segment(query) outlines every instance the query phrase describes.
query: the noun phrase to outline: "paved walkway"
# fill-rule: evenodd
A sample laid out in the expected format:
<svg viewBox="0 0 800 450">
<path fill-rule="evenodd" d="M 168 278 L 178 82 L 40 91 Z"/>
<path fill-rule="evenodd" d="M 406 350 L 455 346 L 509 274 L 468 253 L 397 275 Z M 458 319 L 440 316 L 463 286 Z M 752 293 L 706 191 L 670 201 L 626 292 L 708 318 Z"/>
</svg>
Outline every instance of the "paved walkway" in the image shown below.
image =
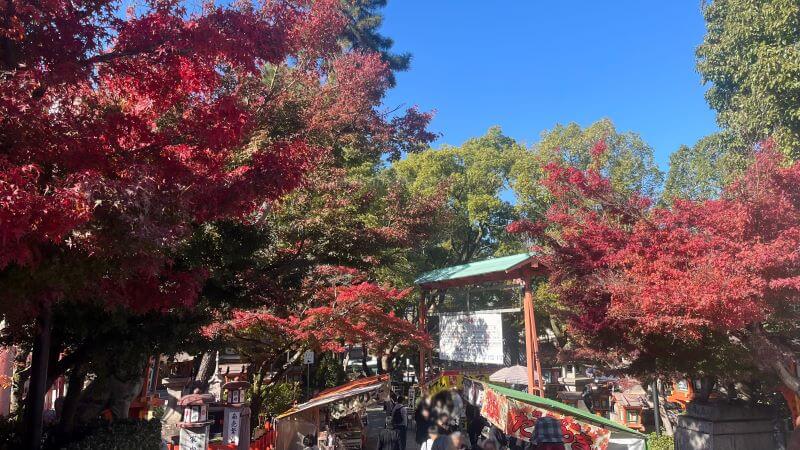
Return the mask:
<svg viewBox="0 0 800 450">
<path fill-rule="evenodd" d="M 367 409 L 368 423 L 368 435 L 367 448 L 364 450 L 377 450 L 377 439 L 380 432 L 384 427 L 386 414 L 384 413 L 382 408 Z M 414 439 L 415 433 L 414 424 L 412 420 L 410 420 L 407 432 L 406 450 L 418 450 L 418 447 Z"/>
</svg>

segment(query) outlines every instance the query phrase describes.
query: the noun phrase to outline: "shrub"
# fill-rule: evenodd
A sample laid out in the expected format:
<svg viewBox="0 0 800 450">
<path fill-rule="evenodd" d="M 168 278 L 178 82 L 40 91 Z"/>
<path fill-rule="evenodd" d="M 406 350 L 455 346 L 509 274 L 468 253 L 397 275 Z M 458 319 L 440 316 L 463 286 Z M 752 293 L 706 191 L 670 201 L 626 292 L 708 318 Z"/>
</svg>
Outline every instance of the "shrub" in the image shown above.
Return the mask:
<svg viewBox="0 0 800 450">
<path fill-rule="evenodd" d="M 19 431 L 19 423 L 12 418 L 6 417 L 0 417 L 0 450 L 10 450 L 20 448 L 21 446 Z"/>
<path fill-rule="evenodd" d="M 66 448 L 70 450 L 92 450 L 103 449 L 126 450 L 161 450 L 161 421 L 156 419 L 146 420 L 123 419 L 110 422 L 96 423 L 85 430 L 85 437 L 78 441 L 69 444 Z"/>
<path fill-rule="evenodd" d="M 674 450 L 674 439 L 672 436 L 668 436 L 664 435 L 658 436 L 654 433 L 651 433 L 648 437 L 648 450 Z"/>
<path fill-rule="evenodd" d="M 299 383 L 291 382 L 279 382 L 264 388 L 264 411 L 268 417 L 273 417 L 288 410 L 295 402 L 299 400 L 301 393 L 301 389 Z"/>
<path fill-rule="evenodd" d="M 322 390 L 343 384 L 346 380 L 346 373 L 339 359 L 333 353 L 325 353 L 321 359 L 315 373 L 315 385 L 318 389 Z"/>
</svg>

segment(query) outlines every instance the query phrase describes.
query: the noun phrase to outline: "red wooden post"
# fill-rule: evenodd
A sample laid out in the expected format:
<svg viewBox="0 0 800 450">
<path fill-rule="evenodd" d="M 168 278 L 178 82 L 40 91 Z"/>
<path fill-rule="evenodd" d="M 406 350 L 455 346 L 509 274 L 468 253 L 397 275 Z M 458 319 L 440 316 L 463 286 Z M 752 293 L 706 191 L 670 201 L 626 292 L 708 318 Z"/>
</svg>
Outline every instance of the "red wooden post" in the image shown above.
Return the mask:
<svg viewBox="0 0 800 450">
<path fill-rule="evenodd" d="M 526 353 L 528 384 L 528 392 L 534 394 L 537 389 L 539 391 L 539 395 L 544 396 L 544 387 L 543 376 L 539 359 L 538 336 L 536 328 L 530 274 L 525 274 L 524 279 L 524 314 L 526 345 Z M 538 387 L 535 385 L 538 380 Z"/>
<path fill-rule="evenodd" d="M 428 290 L 422 290 L 419 305 L 419 315 L 418 319 L 419 323 L 419 327 L 422 332 L 426 331 L 426 303 L 425 298 L 427 294 Z M 419 349 L 419 384 L 421 393 L 425 393 L 425 351 L 421 346 Z"/>
</svg>

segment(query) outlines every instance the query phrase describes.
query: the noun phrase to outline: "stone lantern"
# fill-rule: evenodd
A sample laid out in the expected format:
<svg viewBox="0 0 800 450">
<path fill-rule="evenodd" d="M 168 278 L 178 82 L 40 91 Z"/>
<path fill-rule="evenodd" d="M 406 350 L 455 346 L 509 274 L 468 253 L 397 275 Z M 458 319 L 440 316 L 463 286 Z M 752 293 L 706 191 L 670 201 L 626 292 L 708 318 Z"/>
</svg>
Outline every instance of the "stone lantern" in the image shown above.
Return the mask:
<svg viewBox="0 0 800 450">
<path fill-rule="evenodd" d="M 250 385 L 250 383 L 246 381 L 233 381 L 224 384 L 222 387 L 222 399 L 225 404 L 232 405 L 240 405 L 245 403 L 246 392 Z"/>
<path fill-rule="evenodd" d="M 248 450 L 250 443 L 250 409 L 245 403 L 245 395 L 250 383 L 243 381 L 232 381 L 222 385 L 222 398 L 225 408 L 223 430 L 223 443 L 236 445 L 239 450 Z"/>
<path fill-rule="evenodd" d="M 180 450 L 206 450 L 208 446 L 209 436 L 209 426 L 211 422 L 208 418 L 208 404 L 214 400 L 213 395 L 209 394 L 200 394 L 199 389 L 195 389 L 195 393 L 184 396 L 179 400 L 178 404 L 183 410 L 183 420 L 176 425 L 180 430 Z"/>
</svg>

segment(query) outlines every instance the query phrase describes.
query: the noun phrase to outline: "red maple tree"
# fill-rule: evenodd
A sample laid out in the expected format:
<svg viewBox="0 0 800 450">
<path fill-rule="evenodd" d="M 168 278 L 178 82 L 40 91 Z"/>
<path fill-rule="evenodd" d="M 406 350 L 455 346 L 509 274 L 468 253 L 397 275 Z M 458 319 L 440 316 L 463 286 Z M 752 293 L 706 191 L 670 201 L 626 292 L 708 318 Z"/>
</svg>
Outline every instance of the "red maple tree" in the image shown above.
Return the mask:
<svg viewBox="0 0 800 450">
<path fill-rule="evenodd" d="M 800 311 L 800 162 L 788 165 L 768 142 L 758 152 L 754 163 L 739 181 L 728 187 L 719 199 L 703 201 L 678 200 L 672 207 L 653 207 L 649 198 L 615 191 L 601 174 L 592 169 L 584 171 L 551 164 L 546 185 L 555 201 L 541 223 L 517 222 L 510 230 L 528 233 L 541 244 L 542 260 L 550 270 L 549 281 L 561 304 L 573 338 L 587 350 L 649 362 L 649 370 L 677 367 L 690 374 L 732 375 L 719 372 L 708 360 L 759 368 L 772 375 L 794 392 L 800 392 L 800 382 L 794 369 L 798 363 L 796 342 Z"/>
<path fill-rule="evenodd" d="M 318 266 L 304 282 L 302 295 L 307 301 L 294 303 L 292 310 L 265 307 L 259 310 L 237 310 L 232 312 L 230 317 L 206 328 L 204 332 L 210 336 L 227 336 L 232 339 L 258 339 L 262 344 L 271 343 L 282 353 L 290 349 L 296 350 L 309 348 L 320 351 L 343 352 L 347 345 L 369 342 L 374 349 L 381 350 L 391 346 L 416 346 L 431 347 L 429 336 L 407 320 L 395 314 L 394 308 L 410 294 L 410 289 L 399 290 L 369 281 L 364 273 L 354 269 L 340 266 Z"/>
<path fill-rule="evenodd" d="M 11 333 L 28 333 L 32 319 L 38 317 L 29 403 L 34 411 L 44 390 L 40 384 L 47 361 L 49 306 L 53 301 L 76 302 L 90 301 L 142 311 L 192 306 L 206 275 L 204 268 L 178 266 L 174 257 L 196 225 L 219 219 L 245 220 L 297 186 L 322 155 L 357 140 L 365 149 L 392 155 L 433 137 L 424 128 L 431 116 L 413 109 L 392 119 L 378 108 L 389 83 L 390 70 L 375 52 L 343 51 L 337 42 L 346 23 L 337 0 L 293 0 L 242 2 L 220 8 L 208 2 L 200 11 L 187 11 L 179 1 L 154 0 L 123 18 L 117 14 L 117 1 L 93 0 L 32 2 L 12 0 L 0 4 L 0 149 L 0 302 Z M 31 445 L 35 447 L 38 418 L 31 421 Z"/>
</svg>

